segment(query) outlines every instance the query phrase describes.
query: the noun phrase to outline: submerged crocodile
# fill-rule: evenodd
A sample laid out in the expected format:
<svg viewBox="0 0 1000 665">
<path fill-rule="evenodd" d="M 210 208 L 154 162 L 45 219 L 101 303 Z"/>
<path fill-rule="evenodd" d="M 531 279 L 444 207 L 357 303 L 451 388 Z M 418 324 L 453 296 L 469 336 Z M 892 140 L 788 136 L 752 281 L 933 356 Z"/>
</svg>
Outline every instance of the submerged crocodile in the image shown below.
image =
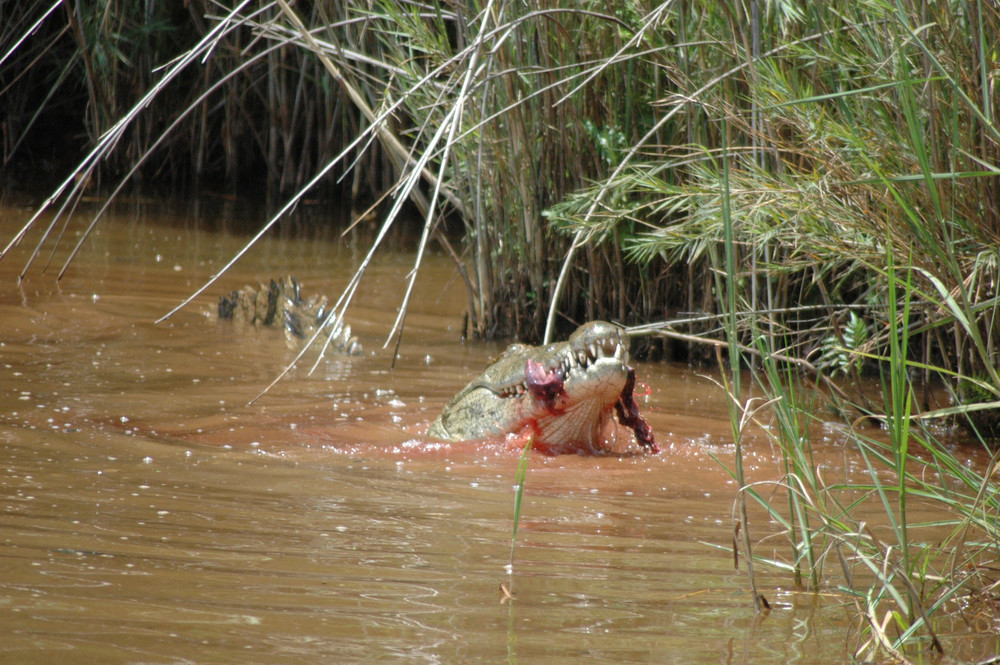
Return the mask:
<svg viewBox="0 0 1000 665">
<path fill-rule="evenodd" d="M 634 397 L 635 371 L 628 364 L 628 340 L 620 327 L 600 320 L 582 325 L 564 342 L 543 346 L 512 345 L 482 373 L 452 398 L 427 432 L 430 437 L 455 441 L 501 436 L 510 433 L 527 433 L 534 436 L 533 446 L 549 454 L 609 452 L 613 444 L 614 412 L 618 417 L 618 422 L 632 430 L 638 443 L 655 454 L 660 451 L 649 426 L 639 413 Z"/>
<path fill-rule="evenodd" d="M 310 338 L 319 326 L 324 326 L 332 336 L 331 347 L 350 355 L 359 355 L 363 350 L 356 337 L 352 336 L 350 327 L 328 310 L 326 296 L 305 298 L 301 297 L 299 285 L 294 277 L 286 276 L 276 280 L 272 278 L 268 284 L 249 285 L 220 297 L 218 305 L 218 318 L 231 320 L 239 326 L 280 326 L 290 341 Z"/>
</svg>

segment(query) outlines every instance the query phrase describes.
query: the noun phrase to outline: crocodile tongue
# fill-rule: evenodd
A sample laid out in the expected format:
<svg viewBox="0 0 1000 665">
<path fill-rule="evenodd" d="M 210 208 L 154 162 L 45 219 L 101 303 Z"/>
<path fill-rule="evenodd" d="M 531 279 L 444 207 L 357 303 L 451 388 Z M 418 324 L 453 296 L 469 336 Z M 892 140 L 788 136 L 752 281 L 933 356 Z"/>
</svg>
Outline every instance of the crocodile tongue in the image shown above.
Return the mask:
<svg viewBox="0 0 1000 665">
<path fill-rule="evenodd" d="M 629 427 L 634 431 L 637 442 L 655 454 L 661 452 L 660 446 L 655 442 L 652 430 L 644 418 L 640 415 L 637 403 L 634 398 L 634 389 L 636 378 L 635 369 L 628 366 L 628 377 L 619 399 L 615 406 L 620 423 Z"/>
</svg>

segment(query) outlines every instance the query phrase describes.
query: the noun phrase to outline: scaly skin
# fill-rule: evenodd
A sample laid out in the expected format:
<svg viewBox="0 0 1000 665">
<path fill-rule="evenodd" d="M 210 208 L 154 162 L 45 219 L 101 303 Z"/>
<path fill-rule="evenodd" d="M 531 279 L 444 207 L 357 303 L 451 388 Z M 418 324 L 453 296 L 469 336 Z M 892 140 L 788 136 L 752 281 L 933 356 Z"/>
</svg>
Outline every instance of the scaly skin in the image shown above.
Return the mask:
<svg viewBox="0 0 1000 665">
<path fill-rule="evenodd" d="M 635 372 L 628 364 L 628 341 L 620 327 L 601 321 L 595 321 L 580 327 L 564 342 L 543 346 L 513 345 L 449 401 L 428 432 L 431 437 L 454 441 L 487 438 L 528 431 L 534 437 L 534 447 L 550 454 L 573 453 L 599 454 L 609 451 L 612 444 L 608 439 L 617 409 L 620 423 L 635 432 L 637 442 L 653 453 L 660 451 L 648 425 L 639 413 L 633 394 Z"/>
<path fill-rule="evenodd" d="M 248 285 L 219 298 L 218 309 L 219 318 L 231 320 L 241 328 L 263 326 L 281 327 L 290 343 L 295 344 L 312 336 L 318 326 L 323 325 L 332 336 L 331 347 L 349 355 L 360 355 L 362 348 L 356 337 L 352 336 L 350 326 L 343 323 L 339 318 L 333 317 L 327 308 L 327 299 L 323 297 L 301 298 L 297 280 L 289 275 L 276 280 L 272 278 L 268 284 Z"/>
</svg>

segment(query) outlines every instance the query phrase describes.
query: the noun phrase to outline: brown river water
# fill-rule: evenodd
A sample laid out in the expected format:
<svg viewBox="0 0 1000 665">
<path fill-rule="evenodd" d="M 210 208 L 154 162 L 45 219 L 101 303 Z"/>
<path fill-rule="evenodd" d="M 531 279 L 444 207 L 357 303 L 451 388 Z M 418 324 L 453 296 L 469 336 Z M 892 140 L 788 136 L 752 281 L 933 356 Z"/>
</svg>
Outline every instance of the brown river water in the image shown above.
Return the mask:
<svg viewBox="0 0 1000 665">
<path fill-rule="evenodd" d="M 759 571 L 758 583 L 774 609 L 755 616 L 744 570 L 735 570 L 731 551 L 735 486 L 712 455 L 732 460 L 731 437 L 722 393 L 699 369 L 639 363 L 639 378 L 650 390 L 639 402 L 665 451 L 654 457 L 531 457 L 513 569 L 508 577 L 517 455 L 498 449 L 430 446 L 422 436 L 445 402 L 501 349 L 501 345 L 460 341 L 465 291 L 448 258 L 431 253 L 424 261 L 395 368 L 383 346 L 413 263 L 412 239 L 394 236 L 372 265 L 346 318 L 365 347 L 360 357 L 327 356 L 310 376 L 308 359 L 256 402 L 248 404 L 296 355 L 278 331 L 239 331 L 212 316 L 218 296 L 245 283 L 293 272 L 307 293 L 339 294 L 368 247 L 294 221 L 265 238 L 201 297 L 162 323 L 153 323 L 205 282 L 249 237 L 232 229 L 265 219 L 263 212 L 216 205 L 136 203 L 115 206 L 58 284 L 54 276 L 76 238 L 82 215 L 72 223 L 46 272 L 50 242 L 20 285 L 16 281 L 39 235 L 34 232 L 0 264 L 0 663 L 580 663 L 839 663 L 851 660 L 857 625 L 839 597 L 796 591 L 786 573 Z M 748 441 L 750 473 L 757 478 L 778 477 L 778 459 L 760 436 Z M 823 449 L 832 468 L 857 467 L 831 425 Z M 0 210 L 3 244 L 32 213 L 16 204 Z M 751 513 L 755 539 L 776 531 L 759 513 Z M 501 604 L 498 584 L 512 582 L 515 601 Z M 774 537 L 764 546 L 782 554 L 783 540 Z M 296 219 L 322 215 L 307 209 Z"/>
</svg>

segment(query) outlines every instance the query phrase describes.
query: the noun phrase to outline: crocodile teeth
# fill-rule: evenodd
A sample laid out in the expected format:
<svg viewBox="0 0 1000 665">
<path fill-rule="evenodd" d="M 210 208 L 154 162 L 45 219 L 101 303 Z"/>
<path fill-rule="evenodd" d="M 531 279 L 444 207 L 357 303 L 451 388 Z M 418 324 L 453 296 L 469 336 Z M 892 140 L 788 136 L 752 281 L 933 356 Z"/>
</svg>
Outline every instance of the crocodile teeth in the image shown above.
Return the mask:
<svg viewBox="0 0 1000 665">
<path fill-rule="evenodd" d="M 598 348 L 599 348 L 595 343 L 590 344 L 588 349 L 590 357 L 595 359 L 599 357 Z"/>
<path fill-rule="evenodd" d="M 515 384 L 517 385 L 508 386 L 504 388 L 501 392 L 501 397 L 507 398 L 508 397 L 515 397 L 519 395 L 524 392 L 525 388 L 524 384 Z"/>
<path fill-rule="evenodd" d="M 621 344 L 616 344 L 614 354 L 614 359 L 621 361 L 623 357 L 622 353 L 623 349 Z"/>
</svg>

